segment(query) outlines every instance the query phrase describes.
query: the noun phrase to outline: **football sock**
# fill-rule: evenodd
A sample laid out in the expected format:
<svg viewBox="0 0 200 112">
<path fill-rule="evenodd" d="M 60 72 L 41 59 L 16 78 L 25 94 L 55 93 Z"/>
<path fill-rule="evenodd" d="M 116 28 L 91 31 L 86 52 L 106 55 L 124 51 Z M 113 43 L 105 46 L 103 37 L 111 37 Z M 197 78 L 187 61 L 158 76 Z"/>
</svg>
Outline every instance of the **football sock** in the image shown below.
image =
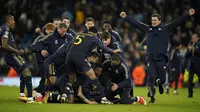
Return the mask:
<svg viewBox="0 0 200 112">
<path fill-rule="evenodd" d="M 28 97 L 32 97 L 32 81 L 30 76 L 26 76 L 25 78 L 24 76 L 24 81 L 27 89 Z"/>
<path fill-rule="evenodd" d="M 22 74 L 20 77 L 20 93 L 24 93 L 25 85 L 24 80 L 24 76 Z M 21 96 L 21 95 L 20 94 L 20 96 Z M 24 96 L 25 96 L 25 95 L 24 94 Z"/>
</svg>

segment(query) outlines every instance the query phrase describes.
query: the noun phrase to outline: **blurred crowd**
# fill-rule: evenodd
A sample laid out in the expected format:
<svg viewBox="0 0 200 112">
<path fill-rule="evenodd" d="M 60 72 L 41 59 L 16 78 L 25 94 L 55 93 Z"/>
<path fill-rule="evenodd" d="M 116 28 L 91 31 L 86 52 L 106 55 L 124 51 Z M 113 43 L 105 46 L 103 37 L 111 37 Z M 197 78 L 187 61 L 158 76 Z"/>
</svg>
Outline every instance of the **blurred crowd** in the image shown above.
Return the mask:
<svg viewBox="0 0 200 112">
<path fill-rule="evenodd" d="M 200 0 L 133 0 L 135 1 L 129 0 L 73 0 L 10 0 L 5 0 L 0 2 L 2 6 L 0 10 L 0 19 L 2 19 L 5 14 L 10 14 L 14 15 L 16 22 L 16 31 L 14 32 L 15 38 L 18 48 L 24 48 L 28 54 L 24 56 L 28 64 L 34 75 L 36 73 L 34 56 L 28 49 L 30 45 L 34 39 L 35 28 L 39 27 L 42 28 L 47 22 L 51 22 L 54 18 L 58 17 L 67 16 L 72 20 L 70 27 L 77 32 L 81 32 L 84 27 L 84 19 L 90 16 L 95 19 L 95 24 L 101 32 L 103 20 L 109 20 L 112 24 L 112 28 L 120 34 L 122 41 L 125 53 L 125 58 L 128 65 L 132 71 L 137 65 L 145 65 L 145 51 L 141 49 L 141 44 L 146 35 L 135 29 L 128 23 L 119 17 L 119 13 L 124 10 L 127 14 L 132 16 L 138 21 L 142 22 L 146 24 L 150 24 L 151 20 L 151 15 L 154 13 L 159 13 L 162 18 L 162 24 L 165 24 L 182 15 L 188 11 L 188 9 L 192 7 L 196 9 L 200 4 Z M 200 33 L 200 16 L 196 14 L 195 16 L 191 18 L 184 24 L 171 33 L 169 44 L 172 47 L 174 42 L 180 42 L 182 46 L 181 53 L 183 58 L 190 40 L 192 32 Z M 9 67 L 5 63 L 0 53 L 0 74 L 7 74 Z"/>
</svg>

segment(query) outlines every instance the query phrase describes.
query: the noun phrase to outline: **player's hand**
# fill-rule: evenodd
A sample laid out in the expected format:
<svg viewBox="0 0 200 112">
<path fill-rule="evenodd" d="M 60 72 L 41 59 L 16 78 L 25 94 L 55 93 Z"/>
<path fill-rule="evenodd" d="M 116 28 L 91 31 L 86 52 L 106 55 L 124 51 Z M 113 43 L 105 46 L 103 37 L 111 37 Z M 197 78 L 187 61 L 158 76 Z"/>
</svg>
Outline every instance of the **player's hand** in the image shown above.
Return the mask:
<svg viewBox="0 0 200 112">
<path fill-rule="evenodd" d="M 22 49 L 18 50 L 17 54 L 22 55 L 26 54 L 24 53 L 26 52 Z"/>
<path fill-rule="evenodd" d="M 41 31 L 41 29 L 40 28 L 36 28 L 35 31 L 35 33 L 40 33 Z"/>
<path fill-rule="evenodd" d="M 117 53 L 122 51 L 120 49 L 116 49 L 112 51 L 114 52 L 112 53 Z"/>
<path fill-rule="evenodd" d="M 127 16 L 126 13 L 122 11 L 120 14 L 121 17 L 124 18 Z"/>
<path fill-rule="evenodd" d="M 118 85 L 115 83 L 114 82 L 111 88 L 112 91 L 114 91 L 118 89 Z"/>
<path fill-rule="evenodd" d="M 47 57 L 49 53 L 45 50 L 43 50 L 42 49 L 41 54 L 43 57 Z"/>
<path fill-rule="evenodd" d="M 94 101 L 90 101 L 89 105 L 90 104 L 96 104 L 98 103 Z"/>
<path fill-rule="evenodd" d="M 195 14 L 195 11 L 192 7 L 189 11 L 189 15 L 191 16 Z"/>
</svg>

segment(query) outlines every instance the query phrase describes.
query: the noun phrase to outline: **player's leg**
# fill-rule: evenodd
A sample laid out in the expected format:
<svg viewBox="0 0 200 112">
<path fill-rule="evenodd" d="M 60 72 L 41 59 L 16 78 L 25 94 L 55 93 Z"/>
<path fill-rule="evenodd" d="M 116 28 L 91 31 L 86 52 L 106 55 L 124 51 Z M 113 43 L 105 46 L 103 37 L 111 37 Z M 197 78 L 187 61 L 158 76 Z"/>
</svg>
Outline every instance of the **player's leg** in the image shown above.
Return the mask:
<svg viewBox="0 0 200 112">
<path fill-rule="evenodd" d="M 92 83 L 96 85 L 99 92 L 100 92 L 100 96 L 102 96 L 101 101 L 101 103 L 112 104 L 105 96 L 104 89 L 103 87 L 96 76 L 94 70 L 92 69 L 90 64 L 86 59 L 82 58 L 83 59 L 79 58 L 81 60 L 74 60 L 74 63 L 77 69 L 87 75 L 87 76 L 94 82 Z"/>
<path fill-rule="evenodd" d="M 35 91 L 39 93 L 43 92 L 42 91 L 45 86 L 45 74 L 44 67 L 44 63 L 42 63 L 38 64 L 39 73 L 38 71 L 38 73 L 41 78 L 39 83 L 38 87 L 34 88 Z"/>
<path fill-rule="evenodd" d="M 194 74 L 193 70 L 189 70 L 189 74 L 188 85 L 188 98 L 192 98 L 193 96 L 193 82 Z"/>
<path fill-rule="evenodd" d="M 155 78 L 156 71 L 155 68 L 156 70 L 155 63 L 153 63 L 153 62 L 149 60 L 147 66 L 147 72 L 148 80 L 147 78 L 148 83 L 147 81 L 148 85 L 148 97 L 150 97 L 151 98 L 149 103 L 155 103 L 155 96 L 154 98 L 156 91 L 154 86 Z"/>
<path fill-rule="evenodd" d="M 131 89 L 127 88 L 129 89 L 124 89 L 120 91 L 119 96 L 120 94 L 120 103 L 123 104 L 135 104 L 133 103 L 138 102 L 143 105 L 146 105 L 146 102 L 143 97 L 139 96 L 135 97 L 130 97 L 130 93 Z"/>
<path fill-rule="evenodd" d="M 15 70 L 15 72 L 16 70 L 18 74 L 23 75 L 20 78 L 20 93 L 24 92 L 24 88 L 26 85 L 28 96 L 28 103 L 33 103 L 32 90 L 32 75 L 29 69 L 28 69 L 26 64 L 23 58 L 20 56 L 13 54 L 11 54 L 7 56 L 6 59 L 7 64 L 14 68 Z"/>
<path fill-rule="evenodd" d="M 157 70 L 156 68 L 157 72 L 158 78 L 156 81 L 156 82 L 159 87 L 159 93 L 162 94 L 164 93 L 164 90 L 163 85 L 166 81 L 166 73 L 167 73 L 166 69 L 167 71 L 166 62 L 167 64 L 166 60 L 160 60 L 162 61 L 157 61 L 156 64 Z"/>
<path fill-rule="evenodd" d="M 30 70 L 28 68 L 24 68 L 26 69 L 22 70 L 21 74 L 24 76 L 24 83 L 25 83 L 28 95 L 28 103 L 32 103 L 33 99 L 32 94 L 32 78 L 31 75 L 32 77 Z"/>
<path fill-rule="evenodd" d="M 177 88 L 178 90 L 178 85 L 180 73 L 179 71 L 175 71 L 175 75 L 174 73 L 175 77 L 174 78 L 175 84 L 173 95 L 174 93 L 174 95 L 178 95 Z"/>
<path fill-rule="evenodd" d="M 21 97 L 25 97 L 26 96 L 24 90 L 25 89 L 24 76 L 22 74 L 20 77 L 20 95 Z"/>
</svg>

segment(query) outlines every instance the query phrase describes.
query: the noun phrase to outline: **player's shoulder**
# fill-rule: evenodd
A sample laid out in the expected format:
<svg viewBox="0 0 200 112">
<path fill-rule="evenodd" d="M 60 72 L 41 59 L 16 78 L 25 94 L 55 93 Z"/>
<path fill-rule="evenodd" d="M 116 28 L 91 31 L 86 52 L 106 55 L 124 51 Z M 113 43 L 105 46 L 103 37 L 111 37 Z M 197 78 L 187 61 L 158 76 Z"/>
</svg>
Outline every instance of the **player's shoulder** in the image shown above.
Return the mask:
<svg viewBox="0 0 200 112">
<path fill-rule="evenodd" d="M 9 31 L 9 27 L 8 29 L 7 24 L 6 26 L 5 24 L 1 26 L 0 29 L 1 33 L 3 31 Z"/>
<path fill-rule="evenodd" d="M 112 33 L 118 36 L 119 36 L 119 33 L 117 31 L 113 30 L 112 29 Z"/>
<path fill-rule="evenodd" d="M 40 41 L 44 41 L 48 39 L 49 39 L 54 36 L 54 33 L 51 33 L 43 37 Z"/>
<path fill-rule="evenodd" d="M 75 31 L 73 29 L 69 28 L 68 31 L 70 33 L 75 33 Z"/>
<path fill-rule="evenodd" d="M 73 35 L 70 33 L 65 33 L 65 37 L 69 38 L 73 38 Z"/>
<path fill-rule="evenodd" d="M 122 60 L 120 68 L 125 71 L 128 72 L 129 70 L 128 65 L 123 61 Z"/>
<path fill-rule="evenodd" d="M 111 60 L 105 60 L 102 64 L 103 66 L 107 66 L 111 64 Z"/>
</svg>

